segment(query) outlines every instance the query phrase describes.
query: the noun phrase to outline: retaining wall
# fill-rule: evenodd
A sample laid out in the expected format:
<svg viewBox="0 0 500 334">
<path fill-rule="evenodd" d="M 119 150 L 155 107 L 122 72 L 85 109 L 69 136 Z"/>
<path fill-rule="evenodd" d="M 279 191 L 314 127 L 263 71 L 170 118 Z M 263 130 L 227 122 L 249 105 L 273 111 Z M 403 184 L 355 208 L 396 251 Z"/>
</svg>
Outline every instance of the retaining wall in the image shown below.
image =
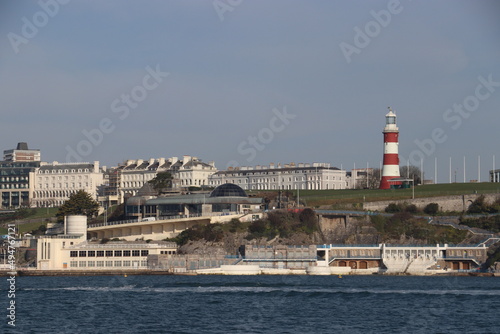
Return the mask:
<svg viewBox="0 0 500 334">
<path fill-rule="evenodd" d="M 369 202 L 363 204 L 363 209 L 370 211 L 383 211 L 390 203 L 403 204 L 415 204 L 420 210 L 430 203 L 438 203 L 440 211 L 457 211 L 459 212 L 466 211 L 472 202 L 478 198 L 482 194 L 470 194 L 468 195 L 460 195 L 436 197 L 418 198 L 414 199 L 396 200 L 387 201 Z M 486 202 L 491 203 L 495 201 L 500 195 L 498 194 L 484 194 Z"/>
</svg>

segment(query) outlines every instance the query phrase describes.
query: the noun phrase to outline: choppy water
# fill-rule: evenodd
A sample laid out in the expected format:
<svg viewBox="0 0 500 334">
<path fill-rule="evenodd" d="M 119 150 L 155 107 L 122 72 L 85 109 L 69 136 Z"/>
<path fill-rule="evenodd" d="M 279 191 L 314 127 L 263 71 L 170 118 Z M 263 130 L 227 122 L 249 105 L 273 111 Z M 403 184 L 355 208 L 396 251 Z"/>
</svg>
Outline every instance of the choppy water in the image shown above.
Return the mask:
<svg viewBox="0 0 500 334">
<path fill-rule="evenodd" d="M 437 277 L 355 276 L 247 276 L 98 276 L 94 277 L 18 277 L 16 283 L 16 331 L 10 330 L 5 321 L 2 327 L 8 332 L 21 333 L 319 333 L 500 333 L 500 279 L 481 277 Z M 6 306 L 5 281 L 2 285 L 2 306 Z"/>
</svg>

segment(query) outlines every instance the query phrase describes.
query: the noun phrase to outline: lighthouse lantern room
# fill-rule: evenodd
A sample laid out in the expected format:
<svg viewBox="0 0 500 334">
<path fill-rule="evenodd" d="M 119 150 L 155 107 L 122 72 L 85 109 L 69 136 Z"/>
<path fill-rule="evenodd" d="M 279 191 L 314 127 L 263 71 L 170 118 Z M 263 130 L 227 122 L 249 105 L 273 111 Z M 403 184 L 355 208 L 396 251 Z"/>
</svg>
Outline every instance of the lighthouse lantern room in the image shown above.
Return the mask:
<svg viewBox="0 0 500 334">
<path fill-rule="evenodd" d="M 384 139 L 384 151 L 382 175 L 380 186 L 379 189 L 388 189 L 395 186 L 399 186 L 402 182 L 398 181 L 390 182 L 391 179 L 400 178 L 398 148 L 399 134 L 399 130 L 396 121 L 396 115 L 389 106 L 389 112 L 386 116 L 386 123 L 383 131 Z"/>
</svg>

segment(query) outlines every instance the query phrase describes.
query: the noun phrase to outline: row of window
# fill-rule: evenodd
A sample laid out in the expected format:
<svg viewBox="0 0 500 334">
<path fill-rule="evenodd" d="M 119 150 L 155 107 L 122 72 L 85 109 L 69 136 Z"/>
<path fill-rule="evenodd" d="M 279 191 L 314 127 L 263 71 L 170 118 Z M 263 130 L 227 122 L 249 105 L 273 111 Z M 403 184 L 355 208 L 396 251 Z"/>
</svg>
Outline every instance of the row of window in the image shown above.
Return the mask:
<svg viewBox="0 0 500 334">
<path fill-rule="evenodd" d="M 24 181 L 28 181 L 28 176 L 12 176 L 10 177 L 0 177 L 0 182 L 15 182 Z"/>
<path fill-rule="evenodd" d="M 176 251 L 160 251 L 160 254 L 169 254 L 171 255 L 176 254 Z"/>
<path fill-rule="evenodd" d="M 74 268 L 78 267 L 83 268 L 90 268 L 94 267 L 98 268 L 111 267 L 147 267 L 147 260 L 135 261 L 126 261 L 70 261 L 70 267 Z"/>
<path fill-rule="evenodd" d="M 89 171 L 89 169 L 83 169 L 85 170 L 80 169 L 76 170 L 75 169 L 71 169 L 71 170 L 66 169 L 65 168 L 64 173 L 70 173 L 68 172 L 74 173 L 76 172 L 81 173 L 83 172 L 88 173 Z M 52 174 L 56 173 L 56 170 L 54 169 L 52 170 L 39 170 L 38 173 L 41 174 L 45 173 L 46 174 L 52 173 Z M 63 171 L 64 170 L 61 169 L 57 170 L 57 173 L 63 173 Z"/>
<path fill-rule="evenodd" d="M 65 183 L 64 186 L 64 188 L 75 188 L 76 184 L 75 183 L 71 183 L 71 186 L 69 183 Z M 42 184 L 38 184 L 38 189 L 49 189 L 49 185 L 50 184 L 46 183 L 44 188 Z M 63 188 L 63 184 L 62 183 L 58 183 L 57 186 L 57 188 Z M 82 188 L 83 183 L 82 185 L 81 181 L 79 184 L 78 182 L 78 188 Z M 89 188 L 89 184 L 87 181 L 85 184 L 85 187 Z M 52 188 L 56 188 L 56 184 L 54 183 L 52 183 Z"/>
<path fill-rule="evenodd" d="M 200 185 L 205 185 L 206 180 L 198 179 L 194 179 L 194 181 L 193 183 L 193 179 L 181 179 L 181 185 L 195 185 L 193 186 Z"/>
<path fill-rule="evenodd" d="M 60 181 L 64 179 L 66 181 L 70 180 L 70 178 L 68 176 L 64 176 L 64 178 L 61 176 L 57 176 L 57 178 L 55 176 L 49 177 L 43 177 L 45 178 L 40 177 L 38 178 L 40 183 L 43 178 L 46 182 L 50 179 L 51 181 L 55 181 L 56 179 Z M 89 175 L 87 175 L 81 176 L 83 175 L 78 175 L 78 180 L 82 180 L 83 179 L 87 180 L 89 179 Z M 71 182 L 76 180 L 76 176 L 71 176 Z"/>
<path fill-rule="evenodd" d="M 356 250 L 332 250 L 332 256 L 349 256 L 347 255 L 354 256 L 379 256 L 380 254 L 380 250 L 377 250 L 360 249 Z"/>
<path fill-rule="evenodd" d="M 462 249 L 456 250 L 452 250 L 448 249 L 447 251 L 447 255 L 450 256 L 481 256 L 483 252 L 481 251 L 483 250 L 475 250 L 477 251 L 471 250 L 466 250 Z"/>
<path fill-rule="evenodd" d="M 26 189 L 28 188 L 28 184 L 0 184 L 0 189 Z"/>
<path fill-rule="evenodd" d="M 264 175 L 271 175 L 292 174 L 297 174 L 301 173 L 306 174 L 312 174 L 323 173 L 326 171 L 319 171 L 315 168 L 316 169 L 312 169 L 306 170 L 298 169 L 293 171 L 289 171 L 269 172 L 253 171 L 234 173 L 227 173 L 224 175 L 229 176 L 233 176 Z M 320 168 L 322 167 L 317 167 Z"/>
<path fill-rule="evenodd" d="M 137 182 L 122 182 L 121 187 L 124 188 L 139 188 L 143 186 L 144 184 L 144 182 L 143 181 L 139 181 Z"/>
<path fill-rule="evenodd" d="M 148 256 L 150 250 L 96 250 L 98 251 L 92 250 L 87 251 L 82 250 L 78 251 L 70 251 L 70 257 L 105 257 L 103 256 L 110 257 L 117 257 L 144 256 Z"/>
</svg>

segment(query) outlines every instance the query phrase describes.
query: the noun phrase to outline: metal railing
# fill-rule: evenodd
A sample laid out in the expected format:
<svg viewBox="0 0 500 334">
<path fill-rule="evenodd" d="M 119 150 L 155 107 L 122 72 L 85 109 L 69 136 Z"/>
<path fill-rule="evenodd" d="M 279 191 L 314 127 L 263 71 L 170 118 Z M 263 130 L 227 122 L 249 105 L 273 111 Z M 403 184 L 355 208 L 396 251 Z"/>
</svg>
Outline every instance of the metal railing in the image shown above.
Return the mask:
<svg viewBox="0 0 500 334">
<path fill-rule="evenodd" d="M 73 245 L 64 248 L 67 249 L 91 250 L 96 249 L 129 249 L 127 248 L 133 249 L 150 248 L 159 249 L 170 248 L 177 249 L 177 244 L 172 242 L 168 243 L 156 243 L 152 242 L 151 244 L 147 243 L 136 244 L 120 243 L 111 242 L 104 244 L 97 244 Z"/>
<path fill-rule="evenodd" d="M 51 239 L 78 239 L 82 238 L 83 234 L 83 233 L 80 235 L 44 235 L 36 236 L 37 239 L 42 239 L 46 238 Z"/>
<path fill-rule="evenodd" d="M 101 223 L 96 224 L 92 224 L 87 227 L 91 228 L 109 226 L 136 223 L 149 223 L 156 222 L 164 220 L 173 220 L 189 218 L 210 217 L 220 216 L 235 215 L 243 214 L 245 212 L 213 212 L 208 214 L 195 213 L 186 215 L 162 216 L 157 217 L 156 220 L 150 221 L 144 221 L 135 219 L 116 221 Z"/>
</svg>

